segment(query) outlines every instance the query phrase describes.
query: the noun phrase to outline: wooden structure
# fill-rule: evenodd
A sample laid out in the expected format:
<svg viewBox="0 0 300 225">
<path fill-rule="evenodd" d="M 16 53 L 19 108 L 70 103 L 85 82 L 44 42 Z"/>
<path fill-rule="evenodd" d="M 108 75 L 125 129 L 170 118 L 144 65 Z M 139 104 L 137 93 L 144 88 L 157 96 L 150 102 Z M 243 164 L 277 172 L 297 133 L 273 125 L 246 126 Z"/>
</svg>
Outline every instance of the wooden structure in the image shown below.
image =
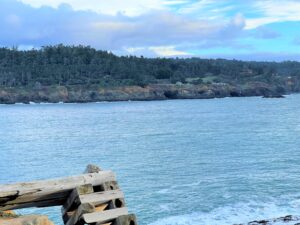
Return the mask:
<svg viewBox="0 0 300 225">
<path fill-rule="evenodd" d="M 0 211 L 12 210 L 17 209 L 33 207 L 39 207 L 62 206 L 62 218 L 65 225 L 79 225 L 88 224 L 99 225 L 103 224 L 108 225 L 137 225 L 136 217 L 132 214 L 128 214 L 124 199 L 124 195 L 120 189 L 116 180 L 115 174 L 111 171 L 103 171 L 98 167 L 93 165 L 89 165 L 84 174 L 80 175 L 52 180 L 37 181 L 25 183 L 21 183 L 5 185 L 0 185 Z"/>
</svg>

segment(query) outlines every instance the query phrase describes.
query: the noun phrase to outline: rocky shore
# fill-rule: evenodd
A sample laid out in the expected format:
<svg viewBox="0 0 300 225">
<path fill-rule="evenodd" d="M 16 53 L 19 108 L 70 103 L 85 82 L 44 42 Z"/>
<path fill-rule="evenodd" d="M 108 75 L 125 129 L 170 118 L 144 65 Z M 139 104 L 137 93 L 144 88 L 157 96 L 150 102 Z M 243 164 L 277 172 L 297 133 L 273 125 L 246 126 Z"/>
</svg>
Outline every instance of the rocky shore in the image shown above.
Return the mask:
<svg viewBox="0 0 300 225">
<path fill-rule="evenodd" d="M 205 99 L 229 97 L 263 96 L 266 97 L 282 97 L 282 95 L 291 92 L 283 87 L 276 87 L 258 82 L 254 82 L 243 86 L 238 86 L 222 83 L 218 83 L 207 85 L 179 84 L 158 84 L 148 85 L 144 87 L 138 86 L 132 86 L 110 87 L 108 88 L 96 86 L 42 86 L 30 88 L 18 87 L 6 88 L 0 88 L 0 104 L 28 103 L 33 102 L 38 103 L 42 102 L 55 103 L 61 102 L 70 103 L 81 103 L 107 101 L 138 101 L 176 99 Z"/>
</svg>

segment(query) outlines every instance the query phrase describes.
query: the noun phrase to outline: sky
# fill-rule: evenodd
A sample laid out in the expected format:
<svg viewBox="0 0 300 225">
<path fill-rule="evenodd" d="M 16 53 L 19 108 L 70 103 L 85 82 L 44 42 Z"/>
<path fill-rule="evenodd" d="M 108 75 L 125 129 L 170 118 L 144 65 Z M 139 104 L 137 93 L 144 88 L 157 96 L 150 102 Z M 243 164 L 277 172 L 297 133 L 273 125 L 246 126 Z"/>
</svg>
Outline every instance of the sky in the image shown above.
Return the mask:
<svg viewBox="0 0 300 225">
<path fill-rule="evenodd" d="M 219 58 L 265 61 L 300 60 L 300 0 L 0 0 L 0 46 L 7 47 L 17 47 L 21 49 L 30 49 L 48 45 L 62 44 L 69 45 L 88 45 L 97 49 L 110 51 L 118 55 L 133 55 L 149 57 L 186 57 Z"/>
</svg>

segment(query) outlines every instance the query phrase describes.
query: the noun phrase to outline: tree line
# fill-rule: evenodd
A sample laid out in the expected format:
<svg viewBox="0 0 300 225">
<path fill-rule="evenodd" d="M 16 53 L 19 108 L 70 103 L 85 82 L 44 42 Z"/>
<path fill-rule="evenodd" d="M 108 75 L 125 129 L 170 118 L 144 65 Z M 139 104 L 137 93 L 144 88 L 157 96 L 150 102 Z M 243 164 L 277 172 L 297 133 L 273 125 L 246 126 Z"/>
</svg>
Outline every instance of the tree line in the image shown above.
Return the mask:
<svg viewBox="0 0 300 225">
<path fill-rule="evenodd" d="M 273 84 L 279 84 L 284 82 L 288 79 L 300 80 L 300 63 L 295 61 L 277 62 L 252 62 L 236 60 L 214 59 L 188 58 L 149 58 L 133 56 L 118 56 L 106 51 L 97 50 L 88 46 L 72 46 L 56 45 L 54 46 L 47 46 L 37 49 L 22 51 L 15 48 L 0 48 L 0 86 L 5 87 L 32 87 L 38 85 L 46 86 L 55 85 L 91 85 L 95 84 L 108 87 L 112 86 L 131 85 L 137 85 L 144 86 L 149 84 L 166 83 L 191 83 L 195 84 L 210 83 L 225 83 L 242 85 L 251 82 L 263 82 Z"/>
</svg>

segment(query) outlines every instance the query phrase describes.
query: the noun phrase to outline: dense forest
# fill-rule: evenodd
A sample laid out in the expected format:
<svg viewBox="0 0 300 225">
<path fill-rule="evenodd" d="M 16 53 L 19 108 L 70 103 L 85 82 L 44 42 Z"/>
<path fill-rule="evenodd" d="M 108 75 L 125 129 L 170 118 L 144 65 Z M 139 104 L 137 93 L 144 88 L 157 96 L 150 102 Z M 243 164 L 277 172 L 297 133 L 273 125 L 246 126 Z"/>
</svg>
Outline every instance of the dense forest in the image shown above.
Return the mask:
<svg viewBox="0 0 300 225">
<path fill-rule="evenodd" d="M 278 91 L 282 93 L 291 92 L 298 92 L 300 89 L 300 63 L 292 61 L 280 62 L 262 62 L 216 59 L 184 58 L 150 58 L 131 56 L 117 56 L 106 51 L 96 50 L 90 47 L 82 46 L 71 46 L 58 45 L 54 46 L 47 46 L 40 49 L 34 49 L 26 51 L 22 51 L 15 48 L 0 48 L 0 90 L 6 90 L 2 97 L 2 102 L 6 102 L 7 90 L 18 89 L 32 90 L 37 88 L 46 87 L 84 87 L 88 90 L 90 87 L 105 88 L 110 88 L 136 86 L 144 88 L 150 85 L 184 85 L 182 86 L 193 85 L 198 87 L 208 87 L 216 85 L 232 87 L 242 89 L 234 95 L 244 96 L 265 94 L 261 91 L 248 94 L 246 90 L 247 86 L 253 89 L 257 86 Z M 197 90 L 198 94 L 202 91 Z"/>
<path fill-rule="evenodd" d="M 190 58 L 186 59 L 160 58 L 149 58 L 130 56 L 123 56 L 119 57 L 111 53 L 104 51 L 98 51 L 90 47 L 78 46 L 68 46 L 59 45 L 53 46 L 43 47 L 39 50 L 20 51 L 16 49 L 0 48 L 0 85 L 8 87 L 23 86 L 32 86 L 38 83 L 45 86 L 52 85 L 74 85 L 97 84 L 106 86 L 131 85 L 146 85 L 152 83 L 168 82 L 172 83 L 181 82 L 183 83 L 190 82 L 198 84 L 211 82 L 241 84 L 252 81 L 257 81 L 271 83 L 279 83 L 284 81 L 288 77 L 296 79 L 300 78 L 300 63 L 288 61 L 280 63 L 272 62 L 248 62 L 235 60 Z"/>
</svg>

